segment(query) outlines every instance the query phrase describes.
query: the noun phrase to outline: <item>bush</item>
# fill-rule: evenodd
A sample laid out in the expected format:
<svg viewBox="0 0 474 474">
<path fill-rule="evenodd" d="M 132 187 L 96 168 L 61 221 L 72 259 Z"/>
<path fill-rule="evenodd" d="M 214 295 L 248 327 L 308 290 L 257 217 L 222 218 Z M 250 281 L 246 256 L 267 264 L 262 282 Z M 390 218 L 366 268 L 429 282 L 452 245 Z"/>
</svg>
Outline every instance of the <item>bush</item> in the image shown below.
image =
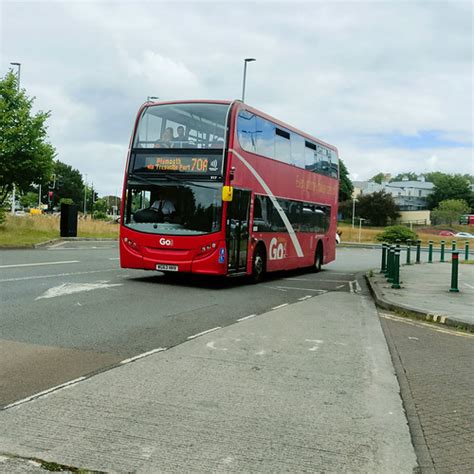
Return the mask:
<svg viewBox="0 0 474 474">
<path fill-rule="evenodd" d="M 99 211 L 94 211 L 93 214 L 93 219 L 100 220 L 108 220 L 109 218 L 105 212 Z"/>
<path fill-rule="evenodd" d="M 399 239 L 402 243 L 406 243 L 409 239 L 413 241 L 417 239 L 417 234 L 413 231 L 406 227 L 401 225 L 387 227 L 384 231 L 376 236 L 376 240 L 389 243 L 395 243 Z"/>
<path fill-rule="evenodd" d="M 4 224 L 6 219 L 6 211 L 4 207 L 0 205 L 0 225 Z"/>
</svg>

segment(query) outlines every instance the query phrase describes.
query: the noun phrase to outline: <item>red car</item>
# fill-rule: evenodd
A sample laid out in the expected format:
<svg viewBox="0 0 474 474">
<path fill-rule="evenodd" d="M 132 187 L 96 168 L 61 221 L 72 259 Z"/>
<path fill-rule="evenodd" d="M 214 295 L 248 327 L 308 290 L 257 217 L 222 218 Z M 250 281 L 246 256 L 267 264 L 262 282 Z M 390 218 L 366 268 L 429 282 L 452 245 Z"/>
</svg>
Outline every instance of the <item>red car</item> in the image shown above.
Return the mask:
<svg viewBox="0 0 474 474">
<path fill-rule="evenodd" d="M 439 236 L 453 236 L 456 235 L 452 232 L 450 231 L 446 231 L 444 230 L 439 232 Z"/>
</svg>

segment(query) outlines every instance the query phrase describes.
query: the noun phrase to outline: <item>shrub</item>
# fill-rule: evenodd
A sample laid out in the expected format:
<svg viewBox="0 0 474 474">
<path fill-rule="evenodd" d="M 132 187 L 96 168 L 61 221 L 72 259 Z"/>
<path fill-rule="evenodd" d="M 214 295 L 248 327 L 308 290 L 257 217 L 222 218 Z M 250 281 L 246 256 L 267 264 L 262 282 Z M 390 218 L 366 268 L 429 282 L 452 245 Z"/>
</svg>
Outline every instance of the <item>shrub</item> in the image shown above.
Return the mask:
<svg viewBox="0 0 474 474">
<path fill-rule="evenodd" d="M 4 207 L 0 205 L 0 225 L 4 224 L 6 219 L 6 211 Z"/>
<path fill-rule="evenodd" d="M 417 239 L 417 234 L 413 231 L 406 227 L 401 225 L 387 227 L 384 231 L 376 236 L 376 240 L 389 243 L 395 243 L 399 239 L 402 243 L 406 243 L 409 239 L 413 241 Z"/>
<path fill-rule="evenodd" d="M 93 214 L 93 219 L 102 220 L 108 220 L 109 218 L 105 212 L 99 211 L 94 211 Z"/>
</svg>

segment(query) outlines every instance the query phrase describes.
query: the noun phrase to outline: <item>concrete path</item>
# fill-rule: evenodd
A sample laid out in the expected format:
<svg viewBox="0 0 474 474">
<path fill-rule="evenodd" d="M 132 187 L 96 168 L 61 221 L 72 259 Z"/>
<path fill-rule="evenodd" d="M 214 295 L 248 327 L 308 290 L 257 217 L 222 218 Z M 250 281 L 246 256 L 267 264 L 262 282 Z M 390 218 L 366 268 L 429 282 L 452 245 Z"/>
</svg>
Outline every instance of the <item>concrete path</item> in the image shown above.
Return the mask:
<svg viewBox="0 0 474 474">
<path fill-rule="evenodd" d="M 393 289 L 383 276 L 375 271 L 370 281 L 379 303 L 387 303 L 388 310 L 398 308 L 423 314 L 431 314 L 440 322 L 456 326 L 459 325 L 474 329 L 474 265 L 459 264 L 459 293 L 454 293 L 449 291 L 451 284 L 451 263 L 437 263 L 431 264 L 427 263 L 401 266 L 400 273 L 401 289 Z"/>
<path fill-rule="evenodd" d="M 28 458 L 37 458 L 65 465 L 104 471 L 164 472 L 254 471 L 265 472 L 300 471 L 411 472 L 417 465 L 400 397 L 398 385 L 375 307 L 368 297 L 354 293 L 329 293 L 254 317 L 197 338 L 168 350 L 153 354 L 34 400 L 0 412 L 0 451 Z"/>
</svg>

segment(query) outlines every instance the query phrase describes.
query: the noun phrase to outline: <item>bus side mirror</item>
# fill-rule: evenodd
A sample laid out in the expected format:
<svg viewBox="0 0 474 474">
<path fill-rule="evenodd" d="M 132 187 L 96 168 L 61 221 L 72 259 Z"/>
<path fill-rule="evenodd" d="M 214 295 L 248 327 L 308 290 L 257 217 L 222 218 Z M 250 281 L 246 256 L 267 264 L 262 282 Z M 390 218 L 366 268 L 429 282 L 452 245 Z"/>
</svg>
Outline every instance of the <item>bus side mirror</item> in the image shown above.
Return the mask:
<svg viewBox="0 0 474 474">
<path fill-rule="evenodd" d="M 233 187 L 231 186 L 223 186 L 222 191 L 222 200 L 225 201 L 229 202 L 232 201 L 233 197 Z"/>
</svg>

